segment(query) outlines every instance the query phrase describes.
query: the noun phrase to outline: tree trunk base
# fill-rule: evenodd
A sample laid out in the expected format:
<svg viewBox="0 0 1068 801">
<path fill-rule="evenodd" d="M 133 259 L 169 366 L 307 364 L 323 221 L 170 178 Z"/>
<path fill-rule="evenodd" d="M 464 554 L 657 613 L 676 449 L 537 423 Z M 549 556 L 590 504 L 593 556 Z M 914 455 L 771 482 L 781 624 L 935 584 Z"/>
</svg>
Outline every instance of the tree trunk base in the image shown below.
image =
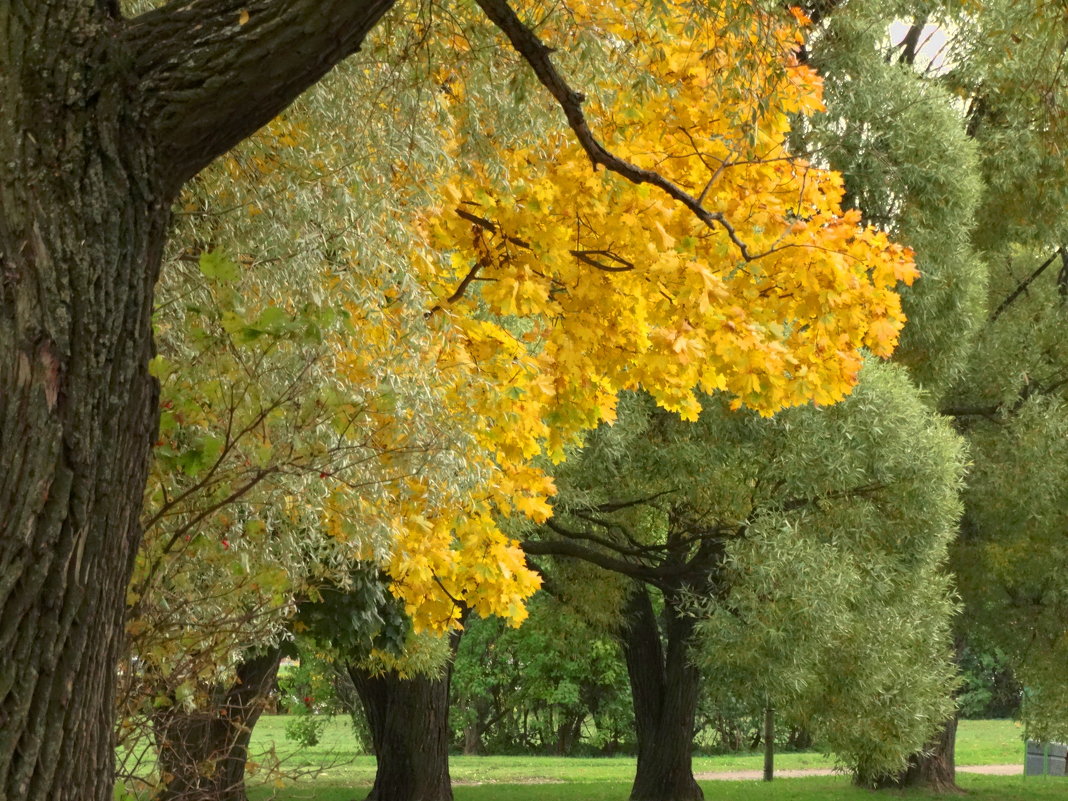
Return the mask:
<svg viewBox="0 0 1068 801">
<path fill-rule="evenodd" d="M 448 764 L 448 716 L 451 663 L 439 677 L 417 676 L 402 678 L 394 671 L 375 674 L 352 665 L 346 667 L 359 695 L 370 725 L 377 761 L 376 781 L 365 801 L 453 801 Z"/>
<path fill-rule="evenodd" d="M 190 712 L 173 707 L 158 713 L 154 721 L 161 771 L 169 778 L 158 797 L 159 801 L 247 801 L 244 778 L 252 729 L 262 713 L 266 697 L 273 685 L 280 664 L 281 652 L 277 646 L 264 654 L 244 659 L 238 667 L 234 685 L 217 691 L 216 706 Z"/>
<path fill-rule="evenodd" d="M 965 794 L 963 790 L 955 783 L 955 740 L 958 720 L 954 717 L 945 722 L 939 732 L 928 744 L 924 751 L 910 756 L 908 766 L 899 773 L 870 780 L 865 780 L 858 775 L 854 778 L 856 784 L 878 790 L 916 788 L 944 794 Z"/>
</svg>

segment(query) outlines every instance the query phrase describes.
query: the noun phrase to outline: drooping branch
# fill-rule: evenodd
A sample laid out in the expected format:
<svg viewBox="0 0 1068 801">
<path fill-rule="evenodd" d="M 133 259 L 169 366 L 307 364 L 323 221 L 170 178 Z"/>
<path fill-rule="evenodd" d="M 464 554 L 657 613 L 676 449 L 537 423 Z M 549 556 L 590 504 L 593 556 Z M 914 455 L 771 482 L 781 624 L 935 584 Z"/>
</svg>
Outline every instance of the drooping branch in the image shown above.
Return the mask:
<svg viewBox="0 0 1068 801">
<path fill-rule="evenodd" d="M 130 20 L 122 30 L 118 50 L 130 65 L 132 83 L 140 100 L 142 121 L 155 142 L 159 176 L 166 191 L 173 192 L 205 166 L 270 121 L 344 58 L 359 50 L 366 36 L 397 0 L 176 0 Z"/>
<path fill-rule="evenodd" d="M 572 88 L 552 63 L 550 56 L 552 52 L 529 27 L 524 24 L 505 0 L 476 0 L 479 6 L 496 26 L 506 35 L 514 48 L 527 62 L 539 80 L 549 91 L 563 110 L 569 126 L 593 164 L 602 166 L 636 184 L 647 184 L 658 188 L 690 210 L 700 221 L 710 228 L 722 228 L 747 263 L 773 253 L 775 248 L 763 253 L 753 254 L 727 218 L 721 212 L 711 212 L 703 206 L 700 200 L 655 171 L 646 170 L 611 153 L 600 143 L 591 130 L 582 109 L 586 97 Z"/>
</svg>

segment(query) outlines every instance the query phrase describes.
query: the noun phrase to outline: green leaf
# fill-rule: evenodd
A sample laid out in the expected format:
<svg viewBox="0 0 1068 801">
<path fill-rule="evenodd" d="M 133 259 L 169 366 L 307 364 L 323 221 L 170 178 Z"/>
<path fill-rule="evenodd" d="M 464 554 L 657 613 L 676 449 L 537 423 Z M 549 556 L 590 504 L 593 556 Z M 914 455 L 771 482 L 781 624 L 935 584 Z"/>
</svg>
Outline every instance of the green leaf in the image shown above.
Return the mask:
<svg viewBox="0 0 1068 801">
<path fill-rule="evenodd" d="M 262 311 L 253 324 L 257 328 L 270 333 L 279 333 L 283 331 L 290 321 L 289 315 L 281 308 L 274 306 L 270 306 Z"/>
<path fill-rule="evenodd" d="M 201 253 L 199 260 L 199 267 L 203 275 L 209 279 L 221 282 L 236 282 L 240 277 L 240 270 L 236 264 L 217 251 Z"/>
</svg>

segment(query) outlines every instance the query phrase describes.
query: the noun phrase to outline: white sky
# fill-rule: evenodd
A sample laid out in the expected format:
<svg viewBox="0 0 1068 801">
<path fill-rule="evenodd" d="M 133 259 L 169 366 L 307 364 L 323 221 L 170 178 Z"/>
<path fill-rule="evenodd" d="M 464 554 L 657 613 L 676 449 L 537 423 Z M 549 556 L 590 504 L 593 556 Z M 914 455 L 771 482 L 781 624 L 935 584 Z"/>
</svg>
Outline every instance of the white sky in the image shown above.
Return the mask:
<svg viewBox="0 0 1068 801">
<path fill-rule="evenodd" d="M 923 27 L 920 37 L 915 66 L 920 72 L 938 74 L 945 71 L 948 67 L 945 63 L 946 58 L 947 36 L 944 30 L 936 23 L 928 23 Z M 897 46 L 902 42 L 911 26 L 910 22 L 901 20 L 890 24 L 889 36 L 892 45 Z"/>
</svg>

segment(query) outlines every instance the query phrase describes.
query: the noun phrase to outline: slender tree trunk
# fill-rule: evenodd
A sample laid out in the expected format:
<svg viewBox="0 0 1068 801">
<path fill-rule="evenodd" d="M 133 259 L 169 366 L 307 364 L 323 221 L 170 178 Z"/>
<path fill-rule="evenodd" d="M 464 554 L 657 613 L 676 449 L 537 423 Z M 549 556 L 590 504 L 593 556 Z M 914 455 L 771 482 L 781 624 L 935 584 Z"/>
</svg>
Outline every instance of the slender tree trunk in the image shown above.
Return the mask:
<svg viewBox="0 0 1068 801">
<path fill-rule="evenodd" d="M 958 720 L 955 716 L 945 722 L 935 737 L 930 741 L 922 752 L 910 756 L 907 768 L 902 772 L 892 776 L 879 779 L 872 783 L 879 789 L 921 788 L 940 793 L 962 792 L 955 780 L 955 742 Z"/>
<path fill-rule="evenodd" d="M 487 729 L 492 710 L 489 700 L 484 696 L 473 698 L 474 712 L 474 720 L 464 728 L 464 744 L 463 751 L 464 755 L 477 755 L 482 753 L 483 749 L 482 739 Z"/>
<path fill-rule="evenodd" d="M 556 726 L 556 734 L 555 753 L 560 756 L 567 756 L 571 755 L 579 741 L 584 717 L 580 716 L 568 715 L 561 713 L 562 721 Z"/>
<path fill-rule="evenodd" d="M 474 756 L 482 753 L 482 733 L 480 721 L 476 721 L 464 728 L 464 739 L 463 754 L 466 756 Z"/>
<path fill-rule="evenodd" d="M 403 679 L 394 671 L 376 674 L 350 664 L 347 669 L 363 705 L 371 731 L 377 766 L 375 781 L 367 801 L 453 801 L 448 764 L 449 729 L 448 724 L 449 686 L 451 675 L 451 662 L 438 677 L 417 676 Z"/>
<path fill-rule="evenodd" d="M 247 801 L 244 782 L 249 743 L 253 729 L 263 711 L 278 672 L 281 656 L 279 647 L 265 653 L 247 658 L 239 664 L 233 685 L 216 690 L 211 708 L 189 712 L 177 707 L 162 710 L 155 716 L 154 723 L 161 772 L 170 779 L 159 797 L 160 801 Z"/>
<path fill-rule="evenodd" d="M 670 596 L 665 599 L 666 650 L 662 647 L 660 632 L 647 590 L 642 586 L 637 589 L 628 604 L 627 629 L 622 633 L 623 647 L 632 689 L 638 750 L 637 768 L 630 801 L 701 801 L 704 794 L 692 775 L 692 745 L 700 676 L 689 660 L 688 647 L 693 631 L 692 621 L 676 614 Z"/>
</svg>

